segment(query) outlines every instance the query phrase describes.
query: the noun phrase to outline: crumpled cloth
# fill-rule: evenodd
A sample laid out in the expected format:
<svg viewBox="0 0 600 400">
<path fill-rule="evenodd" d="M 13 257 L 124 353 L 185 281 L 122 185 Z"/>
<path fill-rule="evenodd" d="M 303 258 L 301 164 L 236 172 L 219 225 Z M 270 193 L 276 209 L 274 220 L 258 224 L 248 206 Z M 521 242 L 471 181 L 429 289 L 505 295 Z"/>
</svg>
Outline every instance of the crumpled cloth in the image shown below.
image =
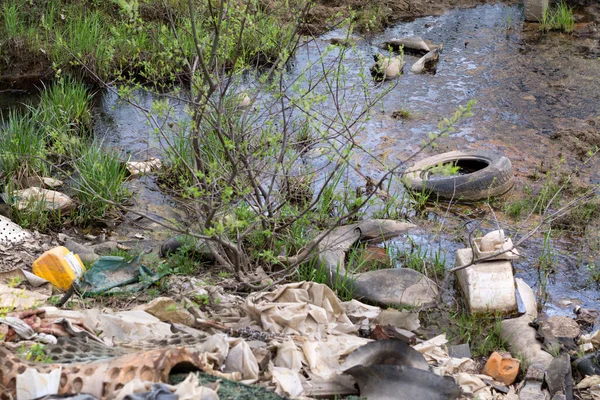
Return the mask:
<svg viewBox="0 0 600 400">
<path fill-rule="evenodd" d="M 56 337 L 45 333 L 40 333 L 36 332 L 26 323 L 19 318 L 7 316 L 8 317 L 0 317 L 0 324 L 4 324 L 11 328 L 11 330 L 8 330 L 6 336 L 7 336 L 13 332 L 15 333 L 9 337 L 17 340 L 16 336 L 23 339 L 28 340 L 36 340 L 48 344 L 52 343 L 53 344 L 57 343 Z"/>
<path fill-rule="evenodd" d="M 349 319 L 335 293 L 325 285 L 313 282 L 301 282 L 284 285 L 275 291 L 255 294 L 248 297 L 243 307 L 251 318 L 260 324 L 263 330 L 277 334 L 295 334 L 311 338 L 324 339 L 329 334 L 342 334 L 355 333 L 359 330 Z"/>
<path fill-rule="evenodd" d="M 3 341 L 8 342 L 19 341 L 19 337 L 23 339 L 41 341 L 47 343 L 56 343 L 56 337 L 71 337 L 75 336 L 82 337 L 84 336 L 92 340 L 100 341 L 93 332 L 83 321 L 63 318 L 47 317 L 44 308 L 37 310 L 28 310 L 10 314 L 4 321 L 0 321 L 0 327 L 3 323 L 11 328 L 4 332 L 0 331 L 5 335 Z"/>
</svg>

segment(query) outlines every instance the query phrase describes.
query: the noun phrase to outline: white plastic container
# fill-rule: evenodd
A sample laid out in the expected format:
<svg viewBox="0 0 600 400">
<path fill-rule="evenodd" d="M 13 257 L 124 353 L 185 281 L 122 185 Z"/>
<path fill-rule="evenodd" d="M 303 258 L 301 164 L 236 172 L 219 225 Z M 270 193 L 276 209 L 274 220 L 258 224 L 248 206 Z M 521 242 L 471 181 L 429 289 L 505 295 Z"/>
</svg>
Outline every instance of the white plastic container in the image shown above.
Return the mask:
<svg viewBox="0 0 600 400">
<path fill-rule="evenodd" d="M 464 269 L 456 271 L 457 277 L 468 307 L 471 313 L 497 312 L 506 313 L 514 312 L 518 309 L 514 277 L 512 267 L 510 260 L 497 260 L 478 263 Z M 456 267 L 469 264 L 473 257 L 473 251 L 470 249 L 459 249 L 456 253 Z"/>
</svg>

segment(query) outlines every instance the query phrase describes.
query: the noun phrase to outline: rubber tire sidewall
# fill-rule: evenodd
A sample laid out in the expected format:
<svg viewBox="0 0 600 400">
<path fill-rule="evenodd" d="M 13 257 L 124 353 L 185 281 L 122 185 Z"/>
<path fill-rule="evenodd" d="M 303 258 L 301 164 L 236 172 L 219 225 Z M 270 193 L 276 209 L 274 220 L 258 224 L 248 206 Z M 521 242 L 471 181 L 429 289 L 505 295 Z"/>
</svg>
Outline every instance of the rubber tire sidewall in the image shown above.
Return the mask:
<svg viewBox="0 0 600 400">
<path fill-rule="evenodd" d="M 506 156 L 490 151 L 475 151 L 471 152 L 453 151 L 422 159 L 406 170 L 403 177 L 405 184 L 411 191 L 432 193 L 440 199 L 462 201 L 476 201 L 502 195 L 509 191 L 514 183 L 514 175 L 511 162 Z M 488 164 L 486 167 L 472 173 L 428 180 L 426 178 L 427 171 L 441 163 L 443 164 L 460 160 L 473 160 L 482 161 Z"/>
</svg>

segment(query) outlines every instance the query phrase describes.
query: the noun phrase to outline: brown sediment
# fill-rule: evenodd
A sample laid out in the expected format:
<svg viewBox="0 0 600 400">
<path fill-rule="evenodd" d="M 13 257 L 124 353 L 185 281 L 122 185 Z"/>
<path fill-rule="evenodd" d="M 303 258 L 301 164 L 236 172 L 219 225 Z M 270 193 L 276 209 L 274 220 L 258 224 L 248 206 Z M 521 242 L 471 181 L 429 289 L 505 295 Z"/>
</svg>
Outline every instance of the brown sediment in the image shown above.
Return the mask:
<svg viewBox="0 0 600 400">
<path fill-rule="evenodd" d="M 0 44 L 0 90 L 28 90 L 36 87 L 40 87 L 42 83 L 50 81 L 53 76 L 52 64 L 49 58 L 42 49 L 32 50 L 24 41 L 18 40 L 9 40 Z"/>
</svg>

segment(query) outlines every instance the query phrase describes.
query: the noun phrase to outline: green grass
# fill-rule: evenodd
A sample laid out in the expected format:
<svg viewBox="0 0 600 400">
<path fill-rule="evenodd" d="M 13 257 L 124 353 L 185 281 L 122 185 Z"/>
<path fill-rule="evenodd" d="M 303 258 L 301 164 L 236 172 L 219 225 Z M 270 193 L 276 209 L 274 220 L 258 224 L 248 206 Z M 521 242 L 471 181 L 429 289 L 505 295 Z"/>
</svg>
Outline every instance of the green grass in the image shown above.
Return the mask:
<svg viewBox="0 0 600 400">
<path fill-rule="evenodd" d="M 46 132 L 53 152 L 61 155 L 75 150 L 77 146 L 81 144 L 80 136 L 91 129 L 92 118 L 90 110 L 92 97 L 83 83 L 77 82 L 69 78 L 60 79 L 51 86 L 42 92 L 40 102 L 37 108 L 37 122 Z"/>
<path fill-rule="evenodd" d="M 404 249 L 390 248 L 391 258 L 394 263 L 400 263 L 403 267 L 413 269 L 421 273 L 430 278 L 441 278 L 445 276 L 446 270 L 446 261 L 445 256 L 439 248 L 435 251 L 431 249 L 428 249 L 423 246 L 416 244 L 409 235 L 407 238 L 411 245 L 410 249 Z"/>
<path fill-rule="evenodd" d="M 32 201 L 23 209 L 19 210 L 15 207 L 13 207 L 11 216 L 14 222 L 27 229 L 35 230 L 40 232 L 44 232 L 50 229 L 60 227 L 61 225 L 61 215 L 60 211 L 54 212 L 49 212 L 46 208 L 44 202 L 36 202 Z M 12 189 L 8 189 L 7 192 L 12 193 Z"/>
<path fill-rule="evenodd" d="M 52 58 L 54 62 L 66 68 L 78 59 L 94 72 L 104 78 L 108 78 L 108 72 L 113 49 L 110 28 L 105 23 L 105 16 L 97 12 L 86 13 L 84 14 L 77 12 L 77 8 L 72 8 L 70 17 L 65 19 L 65 23 L 61 27 L 56 33 L 55 44 L 51 53 Z"/>
<path fill-rule="evenodd" d="M 121 204 L 129 196 L 128 192 L 123 185 L 126 175 L 125 165 L 119 158 L 117 153 L 109 150 L 103 149 L 101 143 L 94 142 L 90 145 L 73 164 L 78 175 L 77 197 L 81 202 L 81 217 L 84 222 L 90 219 L 107 217 L 108 212 L 115 207 L 102 199 Z"/>
<path fill-rule="evenodd" d="M 16 111 L 10 111 L 6 127 L 0 130 L 0 173 L 5 178 L 10 178 L 17 181 L 24 177 L 39 174 L 46 174 L 48 170 L 48 166 L 46 162 L 47 155 L 46 144 L 46 135 L 44 131 L 37 126 L 37 113 L 20 113 Z"/>
<path fill-rule="evenodd" d="M 573 9 L 563 0 L 561 0 L 555 8 L 547 8 L 544 12 L 541 20 L 539 21 L 541 30 L 545 32 L 553 30 L 559 31 L 567 33 L 572 33 L 574 28 L 574 18 Z"/>
<path fill-rule="evenodd" d="M 310 281 L 323 284 L 327 284 L 336 294 L 341 301 L 348 301 L 352 300 L 354 292 L 352 274 L 346 270 L 345 274 L 340 274 L 339 267 L 337 270 L 334 281 L 328 284 L 328 279 L 329 271 L 322 265 L 320 263 L 316 257 L 311 260 L 299 266 L 296 277 L 297 281 Z"/>
<path fill-rule="evenodd" d="M 35 2 L 23 0 L 7 0 L 0 8 L 3 23 L 0 27 L 0 47 L 10 40 L 17 40 L 21 43 L 27 43 L 32 58 L 39 57 L 40 48 L 48 55 L 55 68 L 67 74 L 96 83 L 95 74 L 104 80 L 122 81 L 132 78 L 161 84 L 165 82 L 179 82 L 182 73 L 188 68 L 186 60 L 194 60 L 195 48 L 186 2 L 167 2 L 174 17 L 174 26 L 165 18 L 168 14 L 162 1 L 139 1 L 77 2 L 57 0 Z M 238 7 L 227 7 L 228 14 L 221 28 L 221 44 L 218 49 L 218 60 L 223 66 L 242 70 L 258 65 L 267 65 L 275 61 L 289 41 L 294 38 L 293 24 L 284 22 L 282 10 L 270 10 L 256 0 L 251 0 L 251 12 L 245 12 L 245 5 Z M 211 45 L 214 29 L 206 3 L 201 3 L 195 8 L 195 17 L 200 45 L 208 49 Z M 239 31 L 245 17 L 244 32 L 240 39 Z"/>
<path fill-rule="evenodd" d="M 23 27 L 21 16 L 19 11 L 20 5 L 15 1 L 8 1 L 3 5 L 2 14 L 4 21 L 4 28 L 6 39 L 10 39 L 17 38 L 21 35 Z"/>
<path fill-rule="evenodd" d="M 450 316 L 449 324 L 447 327 L 447 338 L 453 343 L 465 343 L 469 344 L 473 358 L 478 357 L 488 357 L 493 351 L 506 350 L 506 344 L 501 338 L 501 326 L 502 316 L 489 313 L 472 315 L 465 311 L 460 311 Z"/>
<path fill-rule="evenodd" d="M 400 109 L 393 112 L 392 113 L 392 118 L 397 119 L 406 120 L 410 120 L 414 119 L 414 115 L 413 114 L 410 110 L 406 109 Z"/>
</svg>

